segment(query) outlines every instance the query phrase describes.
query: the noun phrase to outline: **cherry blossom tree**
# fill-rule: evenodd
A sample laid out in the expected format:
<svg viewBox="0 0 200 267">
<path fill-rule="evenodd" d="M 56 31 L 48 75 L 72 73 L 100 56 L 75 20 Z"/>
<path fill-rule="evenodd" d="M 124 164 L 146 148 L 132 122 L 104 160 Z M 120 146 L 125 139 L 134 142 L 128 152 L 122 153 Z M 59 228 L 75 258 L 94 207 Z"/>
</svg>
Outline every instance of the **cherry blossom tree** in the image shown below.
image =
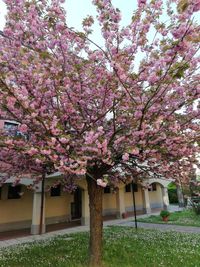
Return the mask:
<svg viewBox="0 0 200 267">
<path fill-rule="evenodd" d="M 6 114 L 20 124 L 20 131 L 30 137 L 19 140 L 10 135 L 1 135 L 0 146 L 9 149 L 14 149 L 19 154 L 28 156 L 38 164 L 45 164 L 47 160 L 59 171 L 67 177 L 82 176 L 86 177 L 88 187 L 90 207 L 90 266 L 100 266 L 102 256 L 102 198 L 103 188 L 108 184 L 115 186 L 121 181 L 135 177 L 141 179 L 154 175 L 187 181 L 187 175 L 191 167 L 196 161 L 195 155 L 200 150 L 195 141 L 199 138 L 199 102 L 200 90 L 199 83 L 200 75 L 198 71 L 200 58 L 199 53 L 199 28 L 194 15 L 200 8 L 199 0 L 177 1 L 178 0 L 154 1 L 138 0 L 138 8 L 133 14 L 130 24 L 126 26 L 121 26 L 121 11 L 114 7 L 111 0 L 92 0 L 98 11 L 97 20 L 101 29 L 103 44 L 97 44 L 92 39 L 93 16 L 89 16 L 83 20 L 83 31 L 79 32 L 69 27 L 66 22 L 66 13 L 62 6 L 63 0 L 40 1 L 14 0 L 4 0 L 8 10 L 6 25 L 0 37 L 0 116 Z"/>
</svg>

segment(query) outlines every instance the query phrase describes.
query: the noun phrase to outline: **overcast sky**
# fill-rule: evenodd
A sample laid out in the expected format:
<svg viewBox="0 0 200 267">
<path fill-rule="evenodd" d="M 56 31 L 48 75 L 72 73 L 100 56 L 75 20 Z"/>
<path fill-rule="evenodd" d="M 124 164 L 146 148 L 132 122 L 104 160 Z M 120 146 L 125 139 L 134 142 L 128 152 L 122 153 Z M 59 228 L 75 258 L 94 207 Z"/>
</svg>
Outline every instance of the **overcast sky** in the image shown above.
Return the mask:
<svg viewBox="0 0 200 267">
<path fill-rule="evenodd" d="M 66 0 L 66 2 L 64 6 L 67 11 L 67 18 L 68 26 L 73 27 L 76 29 L 81 30 L 82 26 L 81 28 L 82 19 L 88 15 L 92 15 L 95 17 L 97 13 L 96 14 L 96 9 L 92 4 L 92 0 Z M 132 0 L 126 1 L 126 5 L 124 0 L 113 0 L 113 4 L 121 10 L 123 19 L 122 22 L 123 25 L 127 25 L 131 20 L 132 14 L 135 9 L 136 9 L 137 5 L 137 0 Z M 2 30 L 5 23 L 6 7 L 3 1 L 4 0 L 0 0 L 0 30 Z M 99 28 L 97 24 L 95 26 L 95 31 L 93 34 L 93 40 L 98 41 L 101 37 Z"/>
<path fill-rule="evenodd" d="M 96 9 L 92 4 L 92 0 L 66 0 L 64 6 L 67 11 L 67 20 L 68 26 L 73 27 L 78 30 L 81 30 L 82 26 L 81 27 L 82 19 L 84 18 L 88 15 L 96 16 Z M 112 0 L 112 3 L 122 11 L 122 25 L 124 26 L 129 24 L 130 23 L 133 12 L 137 7 L 137 0 Z M 0 30 L 2 30 L 5 23 L 6 7 L 3 0 L 0 0 Z M 94 42 L 101 43 L 101 35 L 99 27 L 97 23 L 96 23 L 93 28 L 94 30 L 92 38 Z M 196 12 L 195 16 L 199 23 L 200 21 L 200 15 L 199 17 L 197 13 Z M 162 18 L 163 21 L 166 21 L 167 19 L 166 15 L 163 15 Z M 150 33 L 149 38 L 151 35 Z"/>
</svg>

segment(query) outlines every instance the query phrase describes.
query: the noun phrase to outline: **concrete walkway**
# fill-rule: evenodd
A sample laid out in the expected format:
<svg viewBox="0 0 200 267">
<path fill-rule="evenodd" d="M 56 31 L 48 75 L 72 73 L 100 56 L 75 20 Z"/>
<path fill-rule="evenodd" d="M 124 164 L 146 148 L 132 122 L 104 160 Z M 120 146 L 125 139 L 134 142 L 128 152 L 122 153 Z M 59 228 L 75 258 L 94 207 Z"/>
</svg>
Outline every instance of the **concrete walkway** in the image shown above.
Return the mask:
<svg viewBox="0 0 200 267">
<path fill-rule="evenodd" d="M 200 235 L 200 227 L 184 226 L 174 225 L 164 224 L 160 224 L 146 223 L 138 222 L 138 228 L 152 229 L 164 231 L 172 231 L 186 233 L 199 233 Z M 135 226 L 134 222 L 121 222 L 123 223 L 118 224 L 122 226 L 133 227 Z"/>
<path fill-rule="evenodd" d="M 78 226 L 76 227 L 59 230 L 52 232 L 46 233 L 42 235 L 37 235 L 22 237 L 1 241 L 0 242 L 0 249 L 3 248 L 15 245 L 17 245 L 25 243 L 30 243 L 36 241 L 43 240 L 47 240 L 47 239 L 56 237 L 56 236 L 74 233 L 78 232 L 89 231 L 89 227 L 87 226 Z M 155 229 L 165 231 L 173 231 L 191 233 L 200 233 L 200 227 L 190 227 L 173 225 L 163 224 L 156 224 L 144 223 L 138 222 L 138 227 L 140 228 L 151 229 Z M 104 222 L 104 227 L 115 225 L 124 226 L 134 227 L 134 217 L 130 217 L 126 219 L 118 219 L 107 221 Z M 171 207 L 170 210 L 173 211 L 181 210 L 180 208 L 176 207 Z M 138 215 L 137 218 L 144 218 L 150 216 L 146 214 L 144 215 Z M 160 213 L 158 212 L 154 213 L 152 213 L 152 215 L 156 215 Z"/>
</svg>

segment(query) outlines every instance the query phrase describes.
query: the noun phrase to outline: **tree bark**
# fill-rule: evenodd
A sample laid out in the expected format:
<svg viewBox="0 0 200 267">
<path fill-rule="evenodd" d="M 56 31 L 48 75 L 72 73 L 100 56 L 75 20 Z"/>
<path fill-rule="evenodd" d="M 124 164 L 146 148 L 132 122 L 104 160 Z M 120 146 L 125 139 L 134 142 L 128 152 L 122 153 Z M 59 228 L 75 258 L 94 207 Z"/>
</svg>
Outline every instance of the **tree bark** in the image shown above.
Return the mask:
<svg viewBox="0 0 200 267">
<path fill-rule="evenodd" d="M 90 266 L 95 267 L 99 266 L 98 267 L 102 265 L 102 247 L 103 227 L 103 223 L 102 206 L 103 188 L 97 185 L 97 182 L 89 177 L 87 177 L 88 190 L 89 198 L 90 220 L 90 233 L 89 254 L 89 261 Z"/>
</svg>

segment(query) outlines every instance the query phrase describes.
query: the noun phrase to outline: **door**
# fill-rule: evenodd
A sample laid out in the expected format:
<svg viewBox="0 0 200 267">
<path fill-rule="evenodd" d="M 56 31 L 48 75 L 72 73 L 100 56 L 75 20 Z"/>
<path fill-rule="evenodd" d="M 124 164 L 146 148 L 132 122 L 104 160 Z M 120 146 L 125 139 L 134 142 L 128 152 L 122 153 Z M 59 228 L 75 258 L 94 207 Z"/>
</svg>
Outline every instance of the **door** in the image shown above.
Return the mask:
<svg viewBox="0 0 200 267">
<path fill-rule="evenodd" d="M 74 202 L 71 203 L 71 216 L 72 220 L 76 219 L 80 219 L 82 215 L 82 192 L 80 188 L 78 187 L 74 193 Z"/>
</svg>

